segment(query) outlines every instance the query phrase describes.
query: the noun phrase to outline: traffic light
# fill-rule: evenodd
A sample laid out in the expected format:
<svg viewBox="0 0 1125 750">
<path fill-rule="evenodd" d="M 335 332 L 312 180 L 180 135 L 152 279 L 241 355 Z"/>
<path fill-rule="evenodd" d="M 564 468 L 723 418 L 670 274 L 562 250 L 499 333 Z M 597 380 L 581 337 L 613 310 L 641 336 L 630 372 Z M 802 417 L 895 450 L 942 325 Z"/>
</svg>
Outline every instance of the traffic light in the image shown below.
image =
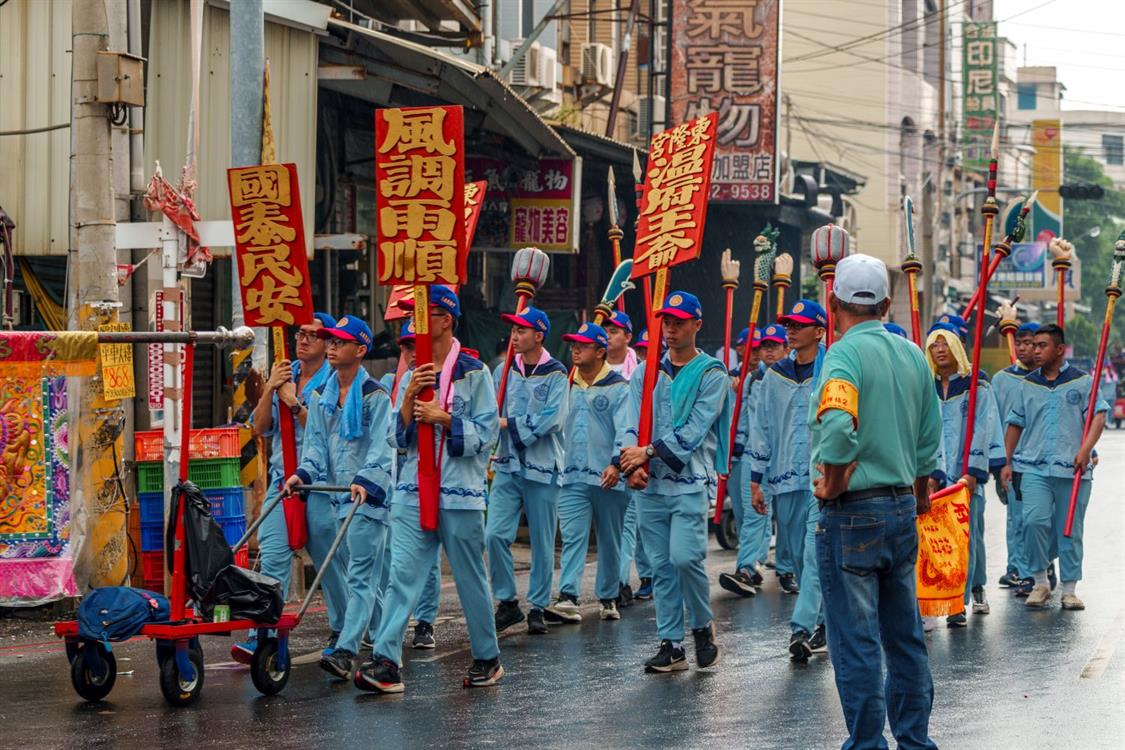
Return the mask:
<svg viewBox="0 0 1125 750">
<path fill-rule="evenodd" d="M 1076 184 L 1074 185 L 1060 185 L 1058 192 L 1061 198 L 1079 200 L 1101 200 L 1104 196 L 1104 188 L 1099 185 Z"/>
</svg>

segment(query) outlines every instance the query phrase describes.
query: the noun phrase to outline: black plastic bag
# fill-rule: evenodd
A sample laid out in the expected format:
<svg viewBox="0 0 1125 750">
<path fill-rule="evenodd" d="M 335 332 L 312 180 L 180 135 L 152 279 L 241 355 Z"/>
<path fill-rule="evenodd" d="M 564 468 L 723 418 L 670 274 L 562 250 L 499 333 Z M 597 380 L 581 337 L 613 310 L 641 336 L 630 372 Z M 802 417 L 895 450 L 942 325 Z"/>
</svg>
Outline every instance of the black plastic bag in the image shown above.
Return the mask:
<svg viewBox="0 0 1125 750">
<path fill-rule="evenodd" d="M 199 488 L 189 481 L 178 483 L 173 489 L 171 495 L 171 519 L 177 519 L 181 500 L 185 503 L 185 568 L 187 575 L 187 592 L 189 597 L 198 604 L 212 587 L 215 579 L 222 570 L 234 563 L 233 553 L 219 524 L 212 518 L 210 502 Z M 175 524 L 170 522 L 166 532 L 166 558 L 169 571 L 173 571 L 173 558 L 175 546 Z"/>
<path fill-rule="evenodd" d="M 273 623 L 279 619 L 283 611 L 284 599 L 279 580 L 232 564 L 220 572 L 211 589 L 201 603 L 204 614 L 210 618 L 216 605 L 229 605 L 231 620 L 248 619 L 261 623 Z"/>
</svg>

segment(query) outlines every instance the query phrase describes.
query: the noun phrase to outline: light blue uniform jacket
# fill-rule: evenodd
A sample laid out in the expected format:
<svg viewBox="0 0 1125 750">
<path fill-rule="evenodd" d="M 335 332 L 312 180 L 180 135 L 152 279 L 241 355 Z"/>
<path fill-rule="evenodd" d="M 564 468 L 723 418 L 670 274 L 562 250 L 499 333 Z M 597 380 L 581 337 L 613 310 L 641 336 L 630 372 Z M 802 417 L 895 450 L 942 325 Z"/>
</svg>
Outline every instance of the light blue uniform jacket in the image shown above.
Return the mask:
<svg viewBox="0 0 1125 750">
<path fill-rule="evenodd" d="M 950 381 L 948 394 L 942 394 L 941 380 L 934 380 L 940 407 L 942 423 L 942 439 L 939 450 L 938 467 L 933 476 L 945 485 L 955 482 L 962 476 L 964 437 L 968 408 L 970 376 L 955 375 Z M 985 374 L 981 373 L 979 381 L 973 439 L 968 473 L 980 483 L 987 481 L 989 472 L 1004 466 L 1005 456 L 999 411 L 996 404 L 992 387 Z"/>
<path fill-rule="evenodd" d="M 272 398 L 272 420 L 270 429 L 263 433 L 263 437 L 271 437 L 271 446 L 268 477 L 269 487 L 276 488 L 284 479 L 283 453 L 279 425 L 279 399 L 275 392 Z M 316 390 L 322 387 L 332 372 L 332 368 L 326 359 L 314 374 L 299 395 L 299 401 L 307 406 Z M 294 419 L 295 439 L 299 458 L 305 428 L 298 419 Z M 294 383 L 299 382 L 301 362 L 294 359 L 293 366 Z"/>
<path fill-rule="evenodd" d="M 748 375 L 743 385 L 743 395 L 732 452 L 732 456 L 735 461 L 739 461 L 743 459 L 749 443 L 750 430 L 754 417 L 757 393 L 760 389 L 762 378 L 765 372 L 765 367 L 761 365 L 753 372 Z"/>
<path fill-rule="evenodd" d="M 509 370 L 503 417 L 507 417 L 507 429 L 501 432 L 493 467 L 495 472 L 510 474 L 541 483 L 559 485 L 563 464 L 563 427 L 566 421 L 566 410 L 569 372 L 557 359 L 550 358 L 545 364 L 535 367 L 527 377 L 514 365 Z M 500 374 L 496 373 L 494 377 L 498 389 Z"/>
<path fill-rule="evenodd" d="M 566 445 L 562 482 L 564 486 L 579 484 L 599 486 L 601 474 L 611 463 L 619 467 L 621 448 L 636 446 L 637 414 L 633 407 L 629 391 L 629 382 L 617 373 L 611 371 L 608 375 L 586 388 L 571 384 L 565 429 Z M 621 481 L 614 487 L 614 491 L 624 491 L 626 482 Z"/>
<path fill-rule="evenodd" d="M 817 381 L 811 366 L 806 380 L 797 381 L 796 360 L 788 356 L 767 369 L 757 390 L 748 453 L 752 481 L 760 484 L 767 495 L 774 496 L 789 492 L 811 491 L 809 466 L 810 440 L 808 421 L 809 401 Z"/>
</svg>

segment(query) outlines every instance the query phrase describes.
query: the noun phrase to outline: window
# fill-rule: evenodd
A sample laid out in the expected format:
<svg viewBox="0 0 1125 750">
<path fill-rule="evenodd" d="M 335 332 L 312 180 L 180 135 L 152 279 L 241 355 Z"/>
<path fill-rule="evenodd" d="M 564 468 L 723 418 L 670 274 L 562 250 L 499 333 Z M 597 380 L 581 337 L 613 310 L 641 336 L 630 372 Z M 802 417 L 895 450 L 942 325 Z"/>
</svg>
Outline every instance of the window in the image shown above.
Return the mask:
<svg viewBox="0 0 1125 750">
<path fill-rule="evenodd" d="M 1037 107 L 1037 86 L 1033 83 L 1020 83 L 1017 88 L 1018 92 L 1018 110 L 1035 110 Z"/>
<path fill-rule="evenodd" d="M 1125 162 L 1125 136 L 1119 135 L 1102 134 L 1102 146 L 1104 153 L 1106 165 L 1123 165 Z"/>
</svg>

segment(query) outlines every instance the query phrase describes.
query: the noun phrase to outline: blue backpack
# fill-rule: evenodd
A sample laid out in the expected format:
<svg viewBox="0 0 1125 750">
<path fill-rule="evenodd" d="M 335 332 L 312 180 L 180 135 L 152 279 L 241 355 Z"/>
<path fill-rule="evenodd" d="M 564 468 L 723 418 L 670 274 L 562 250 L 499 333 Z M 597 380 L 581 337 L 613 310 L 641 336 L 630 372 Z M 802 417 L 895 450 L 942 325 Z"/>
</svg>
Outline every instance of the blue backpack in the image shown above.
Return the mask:
<svg viewBox="0 0 1125 750">
<path fill-rule="evenodd" d="M 127 587 L 106 587 L 94 589 L 84 598 L 79 607 L 77 616 L 79 637 L 86 640 L 103 642 L 108 646 L 109 641 L 122 641 L 137 635 L 145 624 L 152 622 L 165 622 L 170 620 L 170 604 L 166 597 L 147 590 Z"/>
</svg>

